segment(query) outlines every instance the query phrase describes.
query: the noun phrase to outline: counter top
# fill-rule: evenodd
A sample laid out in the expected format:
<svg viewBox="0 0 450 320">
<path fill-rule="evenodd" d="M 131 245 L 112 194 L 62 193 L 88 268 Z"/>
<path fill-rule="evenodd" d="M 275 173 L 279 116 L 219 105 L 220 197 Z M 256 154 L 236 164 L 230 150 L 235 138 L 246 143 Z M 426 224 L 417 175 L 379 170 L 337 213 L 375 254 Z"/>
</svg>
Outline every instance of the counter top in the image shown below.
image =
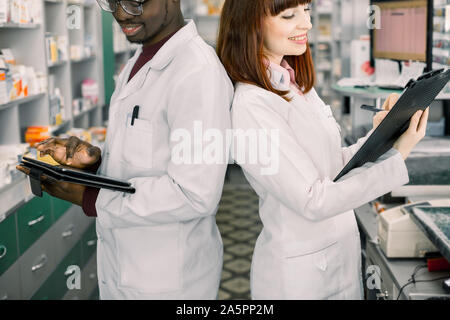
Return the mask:
<svg viewBox="0 0 450 320">
<path fill-rule="evenodd" d="M 359 88 L 349 87 L 342 87 L 336 84 L 332 85 L 332 89 L 344 95 L 356 97 L 372 99 L 376 99 L 380 98 L 385 100 L 390 94 L 395 93 L 401 94 L 403 90 L 382 89 L 378 87 Z M 450 93 L 441 93 L 437 96 L 436 100 L 446 100 L 450 99 Z"/>
<path fill-rule="evenodd" d="M 402 258 L 397 259 L 387 258 L 386 257 L 378 244 L 378 234 L 377 230 L 378 220 L 378 215 L 372 208 L 371 204 L 367 204 L 359 208 L 355 209 L 356 218 L 361 230 L 367 237 L 367 245 L 371 248 L 366 248 L 374 253 L 384 265 L 393 279 L 397 288 L 401 288 L 407 283 L 417 266 L 426 265 L 426 260 L 417 258 L 407 259 Z M 403 291 L 401 299 L 423 299 L 427 297 L 440 296 L 447 295 L 442 287 L 442 280 L 430 282 L 420 282 L 406 286 Z M 450 272 L 428 272 L 427 267 L 419 271 L 416 275 L 416 280 L 430 280 L 448 276 L 450 279 Z M 394 299 L 398 299 L 395 295 Z"/>
<path fill-rule="evenodd" d="M 20 173 L 18 173 L 13 175 L 13 179 L 11 183 L 0 188 L 0 221 L 2 221 L 25 203 L 34 197 L 31 191 L 29 180 L 26 176 Z"/>
</svg>

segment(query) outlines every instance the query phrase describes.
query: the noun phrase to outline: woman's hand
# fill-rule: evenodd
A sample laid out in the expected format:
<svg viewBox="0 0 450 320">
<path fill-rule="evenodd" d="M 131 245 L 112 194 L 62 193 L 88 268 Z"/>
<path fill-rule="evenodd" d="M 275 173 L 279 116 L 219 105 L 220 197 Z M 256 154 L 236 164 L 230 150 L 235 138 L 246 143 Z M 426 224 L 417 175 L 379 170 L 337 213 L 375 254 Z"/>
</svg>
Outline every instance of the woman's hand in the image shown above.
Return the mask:
<svg viewBox="0 0 450 320">
<path fill-rule="evenodd" d="M 414 147 L 425 137 L 428 119 L 429 113 L 429 106 L 424 112 L 419 110 L 414 115 L 411 119 L 410 125 L 407 131 L 395 142 L 394 147 L 396 149 L 401 153 L 404 160 L 406 160 Z"/>
<path fill-rule="evenodd" d="M 387 115 L 397 102 L 400 96 L 400 95 L 396 93 L 392 93 L 394 94 L 389 95 L 383 106 L 383 110 L 385 110 L 386 111 L 381 111 L 376 114 L 373 119 L 373 130 L 375 130 L 381 123 L 385 118 Z"/>
<path fill-rule="evenodd" d="M 42 155 L 49 155 L 58 163 L 80 169 L 86 169 L 88 170 L 96 164 L 100 160 L 101 154 L 101 150 L 97 147 L 93 146 L 90 144 L 75 137 L 70 137 L 69 139 L 51 138 L 44 141 L 38 144 L 36 149 Z"/>
<path fill-rule="evenodd" d="M 64 182 L 60 182 L 53 179 L 43 174 L 41 176 L 41 184 L 42 190 L 46 192 L 50 195 L 57 198 L 67 201 L 79 206 L 82 206 L 83 200 L 83 194 L 85 190 L 85 186 Z M 30 170 L 19 165 L 16 168 L 29 176 Z"/>
</svg>

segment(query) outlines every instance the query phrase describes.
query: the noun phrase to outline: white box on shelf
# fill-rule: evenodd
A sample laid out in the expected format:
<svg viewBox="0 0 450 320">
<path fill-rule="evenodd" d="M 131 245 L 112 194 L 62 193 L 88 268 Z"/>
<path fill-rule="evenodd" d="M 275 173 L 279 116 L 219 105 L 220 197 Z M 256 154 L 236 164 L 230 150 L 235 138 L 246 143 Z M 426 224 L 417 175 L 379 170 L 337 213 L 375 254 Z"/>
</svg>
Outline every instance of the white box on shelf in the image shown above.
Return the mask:
<svg viewBox="0 0 450 320">
<path fill-rule="evenodd" d="M 1 81 L 0 79 L 0 105 L 5 104 L 9 102 L 7 91 L 6 81 Z"/>
<path fill-rule="evenodd" d="M 9 19 L 9 0 L 0 0 L 0 24 L 5 23 L 7 23 Z"/>
<path fill-rule="evenodd" d="M 10 21 L 13 23 L 20 23 L 20 4 L 21 0 L 10 0 Z"/>
<path fill-rule="evenodd" d="M 36 2 L 38 1 L 34 0 L 21 0 L 20 4 L 20 8 L 19 15 L 20 16 L 19 21 L 22 24 L 27 24 L 31 22 L 31 16 L 30 12 L 31 8 L 31 1 Z"/>
<path fill-rule="evenodd" d="M 370 61 L 370 40 L 353 40 L 351 43 L 351 77 L 360 78 L 364 78 L 369 75 L 364 71 L 363 66 Z"/>
</svg>

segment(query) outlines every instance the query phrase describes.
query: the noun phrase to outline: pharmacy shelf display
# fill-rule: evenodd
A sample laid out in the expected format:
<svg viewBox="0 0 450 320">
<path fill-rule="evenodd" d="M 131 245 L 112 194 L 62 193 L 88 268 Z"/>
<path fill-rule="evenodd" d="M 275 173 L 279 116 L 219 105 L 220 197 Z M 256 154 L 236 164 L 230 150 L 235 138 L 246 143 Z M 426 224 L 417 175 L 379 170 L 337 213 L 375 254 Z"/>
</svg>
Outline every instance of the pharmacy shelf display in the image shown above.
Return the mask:
<svg viewBox="0 0 450 320">
<path fill-rule="evenodd" d="M 309 42 L 312 52 L 317 78 L 315 89 L 321 97 L 326 103 L 331 104 L 331 97 L 334 93 L 331 89 L 332 81 L 332 66 L 331 62 L 332 58 L 332 39 L 331 41 L 332 17 L 333 12 L 332 9 L 333 4 L 331 0 L 320 0 L 312 2 L 311 20 L 313 28 L 309 34 Z"/>
<path fill-rule="evenodd" d="M 450 0 L 434 0 L 433 34 L 433 69 L 450 68 Z M 442 94 L 445 98 L 450 100 L 450 82 L 444 90 Z"/>
<path fill-rule="evenodd" d="M 2 55 L 0 61 L 0 144 L 16 144 L 24 141 L 24 130 L 30 126 L 51 126 L 56 129 L 83 128 L 102 124 L 101 107 L 104 105 L 102 47 L 97 44 L 101 43 L 101 13 L 95 1 L 39 0 L 0 0 L 0 48 Z M 75 117 L 85 110 L 91 110 L 80 117 Z M 4 74 L 6 68 L 10 69 Z"/>
<path fill-rule="evenodd" d="M 8 245 L 8 251 L 1 251 L 6 258 L 0 260 L 0 299 L 55 299 L 90 298 L 96 285 L 95 258 L 92 254 L 95 232 L 92 219 L 84 218 L 80 208 L 55 198 L 33 198 L 27 179 L 15 170 L 15 164 L 3 161 L 2 154 L 3 150 L 16 147 L 25 142 L 25 133 L 30 126 L 50 126 L 48 134 L 54 135 L 78 128 L 86 129 L 103 124 L 103 107 L 105 103 L 101 12 L 94 0 L 79 1 L 67 0 L 0 0 L 0 204 L 0 249 Z M 84 290 L 68 293 L 61 276 L 66 270 L 65 265 L 69 262 L 80 266 L 90 283 L 83 283 Z M 27 218 L 31 221 L 37 221 L 33 231 L 29 227 L 20 225 Z M 68 238 L 61 239 L 60 228 L 67 228 Z M 27 237 L 26 232 L 34 232 L 34 237 Z"/>
<path fill-rule="evenodd" d="M 103 55 L 101 43 L 101 10 L 91 1 L 76 2 L 72 1 L 40 0 L 24 1 L 0 0 L 0 146 L 24 143 L 27 128 L 33 126 L 50 126 L 50 135 L 73 128 L 86 128 L 102 125 L 102 108 L 104 104 L 103 83 Z M 1 210 L 5 211 L 13 207 L 18 203 L 4 203 Z M 22 6 L 16 7 L 17 2 Z"/>
</svg>

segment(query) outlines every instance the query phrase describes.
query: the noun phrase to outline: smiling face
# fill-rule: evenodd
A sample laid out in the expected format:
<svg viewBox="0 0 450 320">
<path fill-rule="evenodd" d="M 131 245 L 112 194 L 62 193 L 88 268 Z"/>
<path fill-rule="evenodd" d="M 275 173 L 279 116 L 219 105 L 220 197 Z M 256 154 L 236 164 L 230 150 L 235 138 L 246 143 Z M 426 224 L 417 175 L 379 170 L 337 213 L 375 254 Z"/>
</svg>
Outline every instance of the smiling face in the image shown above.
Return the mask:
<svg viewBox="0 0 450 320">
<path fill-rule="evenodd" d="M 112 14 L 121 27 L 127 38 L 130 42 L 147 45 L 155 43 L 161 40 L 165 37 L 181 28 L 184 20 L 181 13 L 179 1 L 171 0 L 149 0 L 143 3 L 143 13 L 139 16 L 134 16 L 125 12 L 118 3 L 116 12 Z"/>
<path fill-rule="evenodd" d="M 307 33 L 312 27 L 310 15 L 310 6 L 307 4 L 295 6 L 297 7 L 287 9 L 275 16 L 267 16 L 264 21 L 264 53 L 269 60 L 275 63 L 280 64 L 284 56 L 299 56 L 304 54 L 307 49 Z"/>
</svg>

